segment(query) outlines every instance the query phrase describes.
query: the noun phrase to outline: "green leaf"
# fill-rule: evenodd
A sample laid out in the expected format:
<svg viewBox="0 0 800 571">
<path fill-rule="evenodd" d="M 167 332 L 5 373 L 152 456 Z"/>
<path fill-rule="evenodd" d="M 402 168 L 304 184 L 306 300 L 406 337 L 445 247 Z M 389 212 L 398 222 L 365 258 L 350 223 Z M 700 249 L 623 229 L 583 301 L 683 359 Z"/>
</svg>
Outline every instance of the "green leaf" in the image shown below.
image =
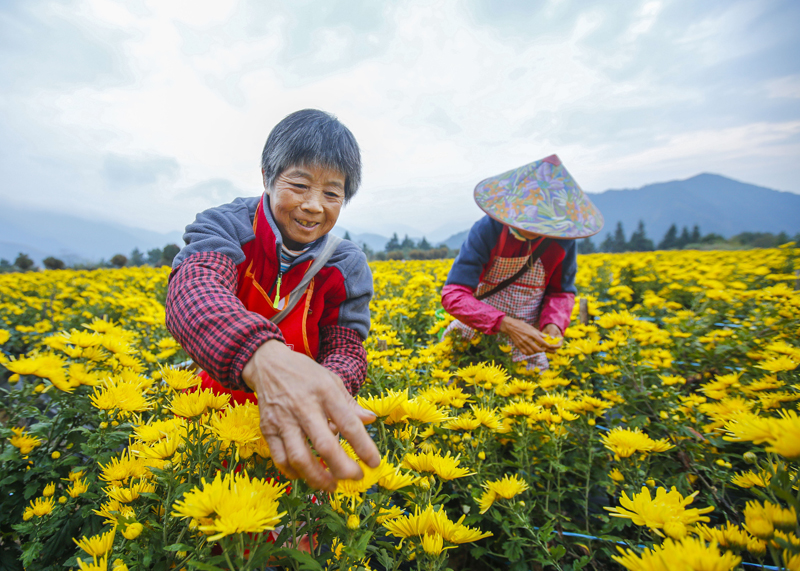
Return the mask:
<svg viewBox="0 0 800 571">
<path fill-rule="evenodd" d="M 579 571 L 585 567 L 591 560 L 591 556 L 585 555 L 573 562 L 573 571 Z"/>
<path fill-rule="evenodd" d="M 300 565 L 299 569 L 314 571 L 323 571 L 323 568 L 320 563 L 313 558 L 309 553 L 295 549 L 288 549 L 284 550 L 284 553 Z"/>
<path fill-rule="evenodd" d="M 224 571 L 222 568 L 209 564 L 193 560 L 189 560 L 188 565 L 190 566 L 203 571 Z"/>
<path fill-rule="evenodd" d="M 194 549 L 194 546 L 189 545 L 181 543 L 177 543 L 164 547 L 165 552 L 166 551 L 174 552 L 179 551 L 190 551 Z"/>
</svg>

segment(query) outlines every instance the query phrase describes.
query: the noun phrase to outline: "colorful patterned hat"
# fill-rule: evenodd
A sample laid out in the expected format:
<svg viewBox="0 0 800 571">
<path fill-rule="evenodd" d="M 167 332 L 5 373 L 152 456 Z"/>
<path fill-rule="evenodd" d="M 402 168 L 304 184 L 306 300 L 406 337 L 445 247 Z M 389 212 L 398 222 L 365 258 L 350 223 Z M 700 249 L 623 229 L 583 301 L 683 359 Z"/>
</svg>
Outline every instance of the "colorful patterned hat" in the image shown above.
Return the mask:
<svg viewBox="0 0 800 571">
<path fill-rule="evenodd" d="M 517 229 L 555 238 L 585 238 L 598 233 L 604 225 L 603 216 L 568 172 L 555 154 L 543 159 L 482 181 L 475 188 L 474 197 L 478 206 L 491 217 L 506 225 Z"/>
</svg>

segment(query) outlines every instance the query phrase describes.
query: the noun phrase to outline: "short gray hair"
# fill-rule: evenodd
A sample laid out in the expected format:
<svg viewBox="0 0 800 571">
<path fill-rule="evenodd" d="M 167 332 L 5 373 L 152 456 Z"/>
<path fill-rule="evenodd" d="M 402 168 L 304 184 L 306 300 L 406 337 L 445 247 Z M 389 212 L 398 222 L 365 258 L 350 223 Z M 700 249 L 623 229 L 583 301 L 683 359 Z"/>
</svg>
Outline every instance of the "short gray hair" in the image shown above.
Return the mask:
<svg viewBox="0 0 800 571">
<path fill-rule="evenodd" d="M 339 170 L 345 177 L 345 202 L 349 201 L 358 190 L 361 180 L 361 159 L 359 147 L 353 134 L 331 114 L 316 109 L 303 109 L 287 116 L 273 128 L 268 137 L 262 153 L 261 165 L 265 184 L 268 188 L 272 187 L 277 177 L 286 169 L 294 165 L 318 165 Z"/>
</svg>

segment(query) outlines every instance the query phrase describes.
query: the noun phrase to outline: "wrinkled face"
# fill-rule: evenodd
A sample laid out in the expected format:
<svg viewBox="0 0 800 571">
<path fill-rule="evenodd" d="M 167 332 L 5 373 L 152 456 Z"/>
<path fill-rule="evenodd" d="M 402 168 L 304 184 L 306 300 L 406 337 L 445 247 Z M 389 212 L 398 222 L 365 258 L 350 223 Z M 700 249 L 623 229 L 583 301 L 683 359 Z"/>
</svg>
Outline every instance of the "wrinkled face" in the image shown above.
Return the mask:
<svg viewBox="0 0 800 571">
<path fill-rule="evenodd" d="M 287 247 L 296 250 L 328 233 L 334 226 L 338 218 L 345 196 L 345 176 L 337 170 L 315 165 L 294 165 L 284 170 L 276 179 L 273 187 L 266 190 L 270 198 L 271 211 Z"/>
</svg>

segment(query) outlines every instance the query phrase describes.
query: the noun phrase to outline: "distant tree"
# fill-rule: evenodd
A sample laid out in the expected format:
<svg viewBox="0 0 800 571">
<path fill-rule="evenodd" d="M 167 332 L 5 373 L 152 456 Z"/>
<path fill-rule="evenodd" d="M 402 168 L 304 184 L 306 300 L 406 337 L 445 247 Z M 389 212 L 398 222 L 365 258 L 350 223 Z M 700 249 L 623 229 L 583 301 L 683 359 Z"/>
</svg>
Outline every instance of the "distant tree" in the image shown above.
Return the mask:
<svg viewBox="0 0 800 571">
<path fill-rule="evenodd" d="M 781 231 L 776 237 L 777 245 L 781 245 L 787 243 L 791 241 L 788 235 L 785 231 Z"/>
<path fill-rule="evenodd" d="M 673 223 L 669 228 L 661 242 L 657 245 L 659 250 L 667 250 L 676 248 L 678 239 L 677 226 Z"/>
<path fill-rule="evenodd" d="M 349 231 L 346 231 L 346 232 L 343 239 L 345 240 L 352 241 L 352 239 L 349 234 Z"/>
<path fill-rule="evenodd" d="M 395 232 L 385 246 L 385 251 L 388 252 L 399 250 L 401 247 L 397 233 Z"/>
<path fill-rule="evenodd" d="M 654 251 L 653 241 L 646 237 L 644 222 L 640 219 L 637 229 L 632 234 L 630 240 L 627 245 L 627 250 L 637 252 Z"/>
<path fill-rule="evenodd" d="M 416 246 L 415 245 L 414 241 L 406 234 L 404 237 L 404 239 L 400 245 L 400 249 L 406 250 L 407 249 L 412 249 Z"/>
<path fill-rule="evenodd" d="M 14 262 L 14 265 L 18 268 L 23 271 L 27 271 L 33 268 L 34 264 L 33 260 L 26 254 L 20 252 Z"/>
<path fill-rule="evenodd" d="M 694 225 L 692 232 L 690 236 L 691 243 L 700 243 L 702 238 L 702 233 L 701 235 L 700 229 L 698 225 Z"/>
<path fill-rule="evenodd" d="M 160 261 L 159 265 L 171 266 L 173 261 L 175 257 L 180 251 L 180 247 L 175 244 L 169 244 L 164 247 L 162 257 Z"/>
<path fill-rule="evenodd" d="M 13 266 L 8 260 L 4 259 L 0 259 L 0 270 L 13 268 Z"/>
<path fill-rule="evenodd" d="M 43 264 L 47 270 L 59 270 L 65 268 L 65 263 L 61 260 L 57 258 L 51 256 L 43 259 Z"/>
<path fill-rule="evenodd" d="M 155 248 L 147 251 L 147 263 L 152 266 L 157 266 L 161 260 L 163 256 L 163 250 L 159 248 Z"/>
<path fill-rule="evenodd" d="M 577 248 L 579 254 L 591 254 L 597 251 L 595 246 L 590 237 L 585 239 L 579 240 Z"/>
<path fill-rule="evenodd" d="M 417 249 L 422 250 L 429 250 L 432 248 L 431 244 L 425 239 L 424 235 L 417 245 Z"/>
<path fill-rule="evenodd" d="M 710 233 L 705 235 L 701 238 L 700 243 L 706 244 L 721 243 L 726 241 L 723 236 L 715 233 Z"/>
<path fill-rule="evenodd" d="M 676 246 L 678 249 L 682 249 L 688 245 L 691 241 L 691 236 L 686 226 L 684 226 L 680 235 L 677 240 Z"/>
<path fill-rule="evenodd" d="M 601 245 L 602 251 L 612 253 L 625 252 L 627 247 L 627 244 L 623 227 L 622 222 L 618 222 L 615 230 L 613 234 L 607 234 Z"/>
<path fill-rule="evenodd" d="M 144 265 L 145 261 L 144 254 L 137 248 L 135 248 L 131 251 L 130 256 L 128 261 L 130 266 L 140 266 Z"/>
<path fill-rule="evenodd" d="M 361 248 L 368 260 L 369 260 L 373 259 L 375 254 L 373 251 L 366 242 L 361 243 Z"/>
<path fill-rule="evenodd" d="M 128 262 L 128 258 L 122 254 L 116 254 L 111 258 L 110 263 L 117 268 L 121 268 L 125 266 Z"/>
</svg>

